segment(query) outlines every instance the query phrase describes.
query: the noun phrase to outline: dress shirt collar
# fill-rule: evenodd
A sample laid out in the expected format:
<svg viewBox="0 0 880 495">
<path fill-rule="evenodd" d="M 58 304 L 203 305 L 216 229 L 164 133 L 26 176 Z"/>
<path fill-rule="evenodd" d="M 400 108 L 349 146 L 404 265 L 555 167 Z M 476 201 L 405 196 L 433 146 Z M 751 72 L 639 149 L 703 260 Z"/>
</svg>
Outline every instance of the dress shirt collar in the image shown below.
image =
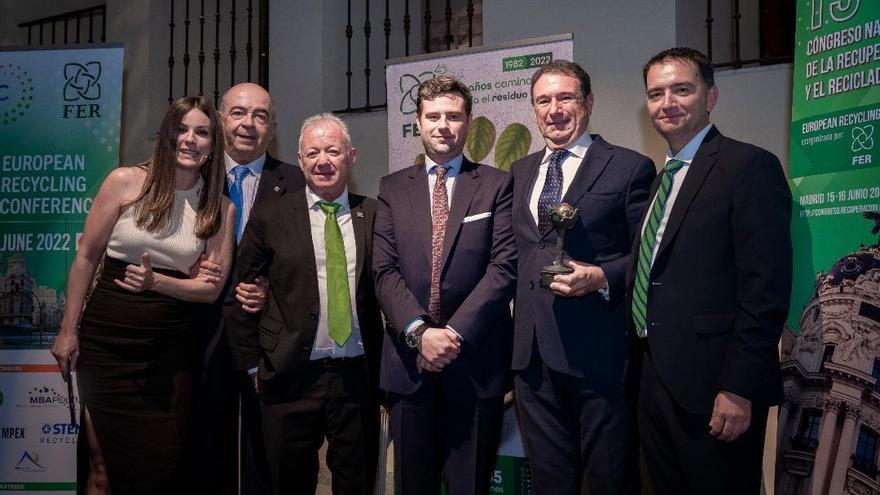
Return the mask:
<svg viewBox="0 0 880 495">
<path fill-rule="evenodd" d="M 244 165 L 248 167 L 255 176 L 260 176 L 264 167 L 267 155 L 264 153 L 258 158 L 250 163 L 240 164 L 233 159 L 226 153 L 224 151 L 225 170 L 227 174 L 231 173 L 233 168 L 239 165 Z"/>
<path fill-rule="evenodd" d="M 673 159 L 677 159 L 689 165 L 693 160 L 697 152 L 705 137 L 713 126 L 714 125 L 710 123 L 698 133 L 681 149 L 677 155 L 673 156 L 672 157 L 671 150 L 667 147 L 666 156 L 666 162 L 667 162 Z"/>
<path fill-rule="evenodd" d="M 307 187 L 305 188 L 307 199 L 307 203 L 310 209 L 319 209 L 318 203 L 325 201 L 325 200 L 312 191 L 311 187 Z M 330 203 L 336 203 L 340 205 L 340 207 L 337 213 L 347 212 L 350 209 L 348 192 L 346 186 L 341 195 Z"/>
<path fill-rule="evenodd" d="M 585 156 L 589 148 L 593 141 L 591 136 L 588 132 L 584 132 L 577 140 L 566 147 L 565 148 L 575 157 L 582 160 Z M 554 151 L 545 146 L 545 151 L 544 156 L 541 162 L 542 165 L 548 163 L 550 156 Z"/>
<path fill-rule="evenodd" d="M 460 154 L 451 160 L 445 163 L 436 163 L 432 160 L 426 155 L 425 158 L 425 163 L 426 171 L 430 174 L 433 167 L 437 165 L 441 165 L 447 168 L 447 176 L 454 176 L 458 174 L 460 170 L 461 166 L 463 162 L 463 154 Z"/>
</svg>

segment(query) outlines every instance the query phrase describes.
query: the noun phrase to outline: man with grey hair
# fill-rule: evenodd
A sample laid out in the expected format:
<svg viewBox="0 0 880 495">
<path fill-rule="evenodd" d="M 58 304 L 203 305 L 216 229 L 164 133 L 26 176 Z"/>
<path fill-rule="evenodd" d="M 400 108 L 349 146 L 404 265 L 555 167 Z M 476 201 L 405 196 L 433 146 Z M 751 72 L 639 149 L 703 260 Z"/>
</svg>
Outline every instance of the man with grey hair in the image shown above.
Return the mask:
<svg viewBox="0 0 880 495">
<path fill-rule="evenodd" d="M 314 493 L 317 484 L 318 450 L 326 437 L 329 444 L 327 459 L 334 494 L 360 494 L 372 492 L 376 464 L 378 423 L 377 377 L 381 324 L 371 271 L 373 226 L 376 208 L 375 200 L 347 192 L 346 182 L 358 156 L 344 121 L 331 114 L 319 114 L 304 120 L 299 139 L 298 161 L 305 177 L 306 186 L 263 201 L 254 207 L 241 239 L 234 276 L 235 280 L 251 280 L 260 275 L 268 277 L 270 285 L 267 306 L 260 316 L 242 309 L 240 305 L 228 300 L 225 310 L 233 356 L 239 370 L 254 370 L 253 385 L 260 397 L 263 432 L 274 493 Z"/>
</svg>

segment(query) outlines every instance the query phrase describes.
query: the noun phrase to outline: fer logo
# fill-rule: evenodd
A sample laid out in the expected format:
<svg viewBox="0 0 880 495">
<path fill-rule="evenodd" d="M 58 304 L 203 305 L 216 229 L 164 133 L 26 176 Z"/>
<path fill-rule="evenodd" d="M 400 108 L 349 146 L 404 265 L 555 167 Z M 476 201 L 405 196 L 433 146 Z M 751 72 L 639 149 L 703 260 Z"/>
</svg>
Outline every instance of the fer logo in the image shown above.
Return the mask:
<svg viewBox="0 0 880 495">
<path fill-rule="evenodd" d="M 402 74 L 399 80 L 399 87 L 402 97 L 399 106 L 400 112 L 404 115 L 414 114 L 417 110 L 417 106 L 418 88 L 421 83 L 427 80 L 446 73 L 448 70 L 445 65 L 439 64 L 433 71 L 424 71 L 417 75 L 409 74 Z"/>
<path fill-rule="evenodd" d="M 101 88 L 99 81 L 101 74 L 101 64 L 97 60 L 83 64 L 75 63 L 67 63 L 64 67 L 64 76 L 66 80 L 63 92 L 64 101 L 90 100 L 91 101 L 101 98 Z"/>
</svg>

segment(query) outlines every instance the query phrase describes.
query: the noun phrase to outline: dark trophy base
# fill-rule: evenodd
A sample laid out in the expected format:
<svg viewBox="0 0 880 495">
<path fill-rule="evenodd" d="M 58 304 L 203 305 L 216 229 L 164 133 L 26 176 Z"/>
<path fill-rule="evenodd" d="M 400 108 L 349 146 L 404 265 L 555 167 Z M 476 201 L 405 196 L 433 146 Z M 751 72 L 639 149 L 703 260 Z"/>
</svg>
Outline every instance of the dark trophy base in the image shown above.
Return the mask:
<svg viewBox="0 0 880 495">
<path fill-rule="evenodd" d="M 574 269 L 561 265 L 557 265 L 552 265 L 546 266 L 542 269 L 541 276 L 541 280 L 540 284 L 542 288 L 549 289 L 551 283 L 553 282 L 556 275 L 565 275 L 573 273 Z"/>
</svg>

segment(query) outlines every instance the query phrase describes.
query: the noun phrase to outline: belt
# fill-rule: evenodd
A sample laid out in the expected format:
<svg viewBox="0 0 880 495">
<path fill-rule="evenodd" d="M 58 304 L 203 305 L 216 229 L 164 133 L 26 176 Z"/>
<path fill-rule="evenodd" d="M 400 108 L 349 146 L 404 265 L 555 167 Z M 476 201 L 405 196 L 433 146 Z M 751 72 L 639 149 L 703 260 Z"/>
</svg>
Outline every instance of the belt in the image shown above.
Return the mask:
<svg viewBox="0 0 880 495">
<path fill-rule="evenodd" d="M 337 357 L 339 358 L 326 357 L 315 360 L 310 360 L 307 366 L 321 368 L 335 368 L 346 367 L 365 363 L 365 356 L 363 355 L 353 357 Z"/>
</svg>

